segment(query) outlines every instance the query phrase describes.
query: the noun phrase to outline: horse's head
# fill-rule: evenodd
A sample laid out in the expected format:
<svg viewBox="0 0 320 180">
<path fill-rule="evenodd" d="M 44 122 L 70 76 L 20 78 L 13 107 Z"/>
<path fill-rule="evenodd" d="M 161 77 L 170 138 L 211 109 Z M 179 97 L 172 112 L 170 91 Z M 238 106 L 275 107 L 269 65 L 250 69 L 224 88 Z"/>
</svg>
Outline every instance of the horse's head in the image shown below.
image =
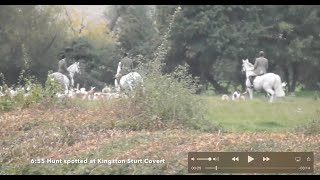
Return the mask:
<svg viewBox="0 0 320 180">
<path fill-rule="evenodd" d="M 243 60 L 242 58 L 242 72 L 244 72 L 249 71 L 254 69 L 254 66 L 250 63 L 248 59 Z"/>
<path fill-rule="evenodd" d="M 67 69 L 69 72 L 74 74 L 77 73 L 81 74 L 79 62 L 76 62 L 74 63 L 67 68 Z"/>
</svg>

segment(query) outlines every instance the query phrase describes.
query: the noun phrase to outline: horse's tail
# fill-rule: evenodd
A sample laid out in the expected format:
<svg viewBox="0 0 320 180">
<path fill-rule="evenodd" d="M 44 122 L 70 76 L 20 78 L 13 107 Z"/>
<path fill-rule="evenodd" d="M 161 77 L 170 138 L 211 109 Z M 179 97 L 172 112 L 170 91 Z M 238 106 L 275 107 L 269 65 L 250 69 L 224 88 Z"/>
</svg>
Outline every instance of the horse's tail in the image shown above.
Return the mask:
<svg viewBox="0 0 320 180">
<path fill-rule="evenodd" d="M 275 85 L 274 87 L 275 91 L 275 95 L 278 97 L 282 97 L 285 96 L 285 93 L 282 86 L 281 79 L 279 75 L 276 75 L 275 81 Z"/>
</svg>

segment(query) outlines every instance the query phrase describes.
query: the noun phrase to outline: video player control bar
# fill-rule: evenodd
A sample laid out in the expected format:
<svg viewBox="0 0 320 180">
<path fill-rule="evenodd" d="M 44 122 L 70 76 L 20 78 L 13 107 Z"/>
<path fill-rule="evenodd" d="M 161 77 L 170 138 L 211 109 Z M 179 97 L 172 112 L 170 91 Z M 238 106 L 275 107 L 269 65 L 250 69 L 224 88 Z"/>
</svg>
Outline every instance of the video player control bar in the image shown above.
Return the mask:
<svg viewBox="0 0 320 180">
<path fill-rule="evenodd" d="M 188 172 L 191 173 L 313 173 L 314 156 L 312 152 L 188 152 Z"/>
</svg>

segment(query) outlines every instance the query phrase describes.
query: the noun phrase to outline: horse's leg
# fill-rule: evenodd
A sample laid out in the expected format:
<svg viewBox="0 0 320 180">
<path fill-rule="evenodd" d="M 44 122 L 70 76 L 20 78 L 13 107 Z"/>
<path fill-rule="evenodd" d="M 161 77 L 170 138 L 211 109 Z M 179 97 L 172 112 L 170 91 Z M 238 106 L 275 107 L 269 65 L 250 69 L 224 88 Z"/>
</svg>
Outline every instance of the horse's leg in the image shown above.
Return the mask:
<svg viewBox="0 0 320 180">
<path fill-rule="evenodd" d="M 65 95 L 67 95 L 69 93 L 68 88 L 68 87 L 65 83 Z"/>
<path fill-rule="evenodd" d="M 71 79 L 71 86 L 73 89 L 74 85 L 74 81 L 73 77 L 69 78 Z"/>
<path fill-rule="evenodd" d="M 246 84 L 245 82 L 247 89 L 248 94 L 249 92 L 249 97 L 251 101 L 253 98 L 253 88 L 248 88 L 252 85 L 251 84 L 249 80 L 249 78 L 246 79 Z"/>
<path fill-rule="evenodd" d="M 272 103 L 273 101 L 275 92 L 270 88 L 264 90 L 269 94 L 270 94 L 270 98 L 269 102 Z"/>
<path fill-rule="evenodd" d="M 116 78 L 114 84 L 115 82 L 115 88 L 117 92 L 120 92 L 120 86 L 117 81 L 117 80 Z"/>
<path fill-rule="evenodd" d="M 65 93 L 65 95 L 68 95 L 69 91 L 69 83 L 68 79 L 65 79 L 68 77 L 64 77 Z"/>
<path fill-rule="evenodd" d="M 266 99 L 269 98 L 269 93 L 267 92 L 265 92 L 265 97 Z"/>
<path fill-rule="evenodd" d="M 247 88 L 248 93 L 249 91 L 249 97 L 251 101 L 253 98 L 253 89 L 251 88 Z"/>
</svg>

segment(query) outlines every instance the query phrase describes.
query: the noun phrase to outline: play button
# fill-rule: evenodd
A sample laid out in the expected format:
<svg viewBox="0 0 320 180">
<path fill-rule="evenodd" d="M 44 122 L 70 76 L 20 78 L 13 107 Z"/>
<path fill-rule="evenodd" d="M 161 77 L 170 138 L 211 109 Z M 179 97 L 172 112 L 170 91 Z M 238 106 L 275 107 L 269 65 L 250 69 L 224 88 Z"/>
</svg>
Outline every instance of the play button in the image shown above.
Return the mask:
<svg viewBox="0 0 320 180">
<path fill-rule="evenodd" d="M 252 157 L 248 155 L 248 163 L 249 163 L 255 159 L 253 158 Z"/>
</svg>

